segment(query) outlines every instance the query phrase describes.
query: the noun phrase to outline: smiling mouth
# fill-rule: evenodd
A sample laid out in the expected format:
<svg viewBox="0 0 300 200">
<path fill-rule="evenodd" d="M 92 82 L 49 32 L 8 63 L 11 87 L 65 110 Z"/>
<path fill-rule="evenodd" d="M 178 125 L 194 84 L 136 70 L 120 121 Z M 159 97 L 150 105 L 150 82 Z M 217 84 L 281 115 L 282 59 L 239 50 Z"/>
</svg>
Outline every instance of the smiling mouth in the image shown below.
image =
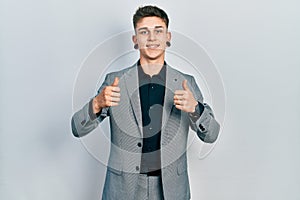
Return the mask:
<svg viewBox="0 0 300 200">
<path fill-rule="evenodd" d="M 151 49 L 156 49 L 161 45 L 157 44 L 149 44 L 145 46 L 148 48 Z"/>
</svg>

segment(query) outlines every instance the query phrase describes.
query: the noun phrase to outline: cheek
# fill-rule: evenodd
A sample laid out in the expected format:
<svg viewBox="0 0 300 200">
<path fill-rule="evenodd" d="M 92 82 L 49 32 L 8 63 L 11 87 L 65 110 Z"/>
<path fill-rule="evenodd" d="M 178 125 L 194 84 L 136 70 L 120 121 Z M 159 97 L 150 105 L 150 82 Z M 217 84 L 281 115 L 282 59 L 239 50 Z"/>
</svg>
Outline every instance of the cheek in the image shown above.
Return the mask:
<svg viewBox="0 0 300 200">
<path fill-rule="evenodd" d="M 138 45 L 141 47 L 145 47 L 147 42 L 148 41 L 144 39 L 141 39 L 137 40 Z"/>
<path fill-rule="evenodd" d="M 167 40 L 168 42 L 168 37 L 166 35 L 164 38 L 163 36 L 160 40 L 163 45 L 166 45 Z"/>
</svg>

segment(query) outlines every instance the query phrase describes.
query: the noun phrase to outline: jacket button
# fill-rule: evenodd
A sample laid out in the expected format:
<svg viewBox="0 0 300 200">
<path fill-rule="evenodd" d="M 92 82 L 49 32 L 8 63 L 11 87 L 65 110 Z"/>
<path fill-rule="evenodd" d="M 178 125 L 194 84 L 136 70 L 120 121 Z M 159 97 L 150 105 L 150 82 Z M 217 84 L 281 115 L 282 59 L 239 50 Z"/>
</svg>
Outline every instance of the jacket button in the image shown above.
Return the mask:
<svg viewBox="0 0 300 200">
<path fill-rule="evenodd" d="M 86 122 L 86 120 L 84 120 L 82 121 L 81 122 L 82 127 Z"/>
<path fill-rule="evenodd" d="M 141 147 L 142 145 L 139 141 L 137 145 L 139 147 Z"/>
<path fill-rule="evenodd" d="M 136 166 L 136 171 L 139 171 L 139 166 Z"/>
<path fill-rule="evenodd" d="M 199 127 L 201 131 L 205 131 L 205 129 L 201 123 L 199 126 Z"/>
</svg>

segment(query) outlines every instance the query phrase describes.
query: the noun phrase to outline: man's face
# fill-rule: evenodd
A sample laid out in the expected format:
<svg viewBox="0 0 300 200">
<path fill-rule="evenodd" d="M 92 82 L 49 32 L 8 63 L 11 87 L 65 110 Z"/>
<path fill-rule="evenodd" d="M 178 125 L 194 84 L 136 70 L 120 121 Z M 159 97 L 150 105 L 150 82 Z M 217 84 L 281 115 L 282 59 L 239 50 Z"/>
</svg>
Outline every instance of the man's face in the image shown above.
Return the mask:
<svg viewBox="0 0 300 200">
<path fill-rule="evenodd" d="M 140 56 L 151 60 L 156 60 L 160 58 L 164 58 L 164 54 L 166 46 L 166 42 L 171 40 L 171 36 L 170 32 L 168 32 L 165 22 L 161 18 L 157 17 L 145 17 L 138 21 L 136 25 L 136 29 L 135 30 L 136 34 L 133 38 L 133 42 L 138 45 L 138 46 L 140 50 Z"/>
</svg>

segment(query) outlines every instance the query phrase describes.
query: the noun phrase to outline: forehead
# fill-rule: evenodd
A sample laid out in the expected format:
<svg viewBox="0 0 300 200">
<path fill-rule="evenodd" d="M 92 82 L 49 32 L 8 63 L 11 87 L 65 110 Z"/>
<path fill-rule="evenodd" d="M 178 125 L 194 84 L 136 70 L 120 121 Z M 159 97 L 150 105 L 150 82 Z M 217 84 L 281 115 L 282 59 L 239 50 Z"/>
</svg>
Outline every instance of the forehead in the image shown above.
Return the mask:
<svg viewBox="0 0 300 200">
<path fill-rule="evenodd" d="M 137 22 L 136 26 L 137 30 L 139 28 L 153 28 L 158 26 L 162 26 L 162 27 L 166 28 L 166 25 L 163 19 L 160 18 L 155 16 L 150 16 L 152 17 L 145 17 L 141 19 Z"/>
</svg>

